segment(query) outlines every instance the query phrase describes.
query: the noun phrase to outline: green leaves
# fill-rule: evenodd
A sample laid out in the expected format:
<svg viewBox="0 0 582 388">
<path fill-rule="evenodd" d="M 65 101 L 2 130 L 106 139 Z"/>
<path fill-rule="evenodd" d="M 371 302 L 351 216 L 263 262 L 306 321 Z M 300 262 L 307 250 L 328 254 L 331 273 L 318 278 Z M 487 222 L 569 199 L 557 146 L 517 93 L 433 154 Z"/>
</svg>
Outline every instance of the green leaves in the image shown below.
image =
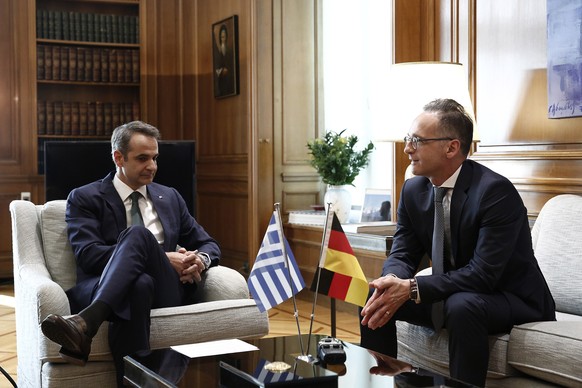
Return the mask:
<svg viewBox="0 0 582 388">
<path fill-rule="evenodd" d="M 343 138 L 344 129 L 340 133 L 328 132 L 322 137 L 306 143 L 312 157 L 311 164 L 322 178 L 324 183 L 332 185 L 343 185 L 348 184 L 353 185 L 353 181 L 358 175 L 361 169 L 368 165 L 369 161 L 369 156 L 374 148 L 373 142 L 369 142 L 367 146 L 361 151 L 357 151 L 354 149 L 358 140 L 357 136 L 352 135 Z"/>
</svg>

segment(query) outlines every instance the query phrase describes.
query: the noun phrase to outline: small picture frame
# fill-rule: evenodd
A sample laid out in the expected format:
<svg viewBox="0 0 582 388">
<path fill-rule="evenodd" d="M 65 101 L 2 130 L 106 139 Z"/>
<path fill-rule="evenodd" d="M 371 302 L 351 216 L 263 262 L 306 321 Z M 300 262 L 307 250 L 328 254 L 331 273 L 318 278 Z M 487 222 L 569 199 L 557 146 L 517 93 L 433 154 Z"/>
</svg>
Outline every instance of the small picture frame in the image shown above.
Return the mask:
<svg viewBox="0 0 582 388">
<path fill-rule="evenodd" d="M 366 189 L 365 191 L 364 202 L 362 207 L 361 222 L 391 221 L 391 209 L 392 203 L 391 194 L 391 190 L 387 189 Z"/>
<path fill-rule="evenodd" d="M 214 98 L 222 98 L 239 95 L 239 79 L 238 24 L 238 16 L 234 15 L 230 17 L 217 22 L 212 25 L 213 68 L 214 94 Z"/>
</svg>

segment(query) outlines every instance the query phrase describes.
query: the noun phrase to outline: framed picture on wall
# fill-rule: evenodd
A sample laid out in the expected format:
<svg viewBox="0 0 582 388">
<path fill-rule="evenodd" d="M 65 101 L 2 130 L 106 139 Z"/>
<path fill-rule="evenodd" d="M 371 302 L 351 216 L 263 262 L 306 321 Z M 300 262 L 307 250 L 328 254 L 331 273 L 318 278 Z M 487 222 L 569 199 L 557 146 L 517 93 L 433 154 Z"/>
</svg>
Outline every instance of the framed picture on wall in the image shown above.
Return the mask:
<svg viewBox="0 0 582 388">
<path fill-rule="evenodd" d="M 238 95 L 239 93 L 239 73 L 238 50 L 238 16 L 234 15 L 212 25 L 213 67 L 214 94 L 215 98 L 221 98 Z"/>
<path fill-rule="evenodd" d="M 582 59 L 580 55 L 580 48 L 582 44 L 582 37 L 580 33 L 580 26 L 582 22 L 582 9 L 580 0 L 547 0 L 547 58 L 548 118 L 562 118 L 582 116 Z"/>
</svg>

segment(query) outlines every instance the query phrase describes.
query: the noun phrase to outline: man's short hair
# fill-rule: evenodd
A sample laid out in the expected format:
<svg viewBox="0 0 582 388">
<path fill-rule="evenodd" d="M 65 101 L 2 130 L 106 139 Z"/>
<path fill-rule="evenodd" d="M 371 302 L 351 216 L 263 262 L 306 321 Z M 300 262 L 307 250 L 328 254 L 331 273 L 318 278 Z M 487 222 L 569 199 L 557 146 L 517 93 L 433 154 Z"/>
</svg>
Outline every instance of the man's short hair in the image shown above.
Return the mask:
<svg viewBox="0 0 582 388">
<path fill-rule="evenodd" d="M 439 122 L 440 135 L 449 137 L 459 139 L 461 146 L 461 151 L 464 155 L 468 155 L 471 148 L 471 144 L 473 139 L 473 121 L 463 106 L 453 99 L 437 99 L 430 102 L 423 107 L 424 112 L 431 112 L 437 114 Z"/>
<path fill-rule="evenodd" d="M 124 159 L 127 159 L 131 137 L 136 133 L 140 133 L 146 136 L 152 137 L 158 140 L 161 138 L 159 130 L 155 127 L 141 121 L 133 121 L 122 125 L 121 125 L 114 129 L 111 138 L 111 148 L 112 158 L 114 152 L 118 151 L 123 155 Z"/>
</svg>

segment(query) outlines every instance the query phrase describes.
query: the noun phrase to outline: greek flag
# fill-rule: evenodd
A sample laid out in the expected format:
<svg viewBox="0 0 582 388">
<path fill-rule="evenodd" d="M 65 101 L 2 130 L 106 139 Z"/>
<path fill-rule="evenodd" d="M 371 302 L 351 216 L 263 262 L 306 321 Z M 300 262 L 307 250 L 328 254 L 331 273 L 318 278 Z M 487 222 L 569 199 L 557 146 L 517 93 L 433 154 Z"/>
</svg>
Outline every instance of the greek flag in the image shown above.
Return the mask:
<svg viewBox="0 0 582 388">
<path fill-rule="evenodd" d="M 250 292 L 255 300 L 260 311 L 263 312 L 275 306 L 280 304 L 294 295 L 304 288 L 305 284 L 293 255 L 280 227 L 276 213 L 274 211 L 256 259 L 249 277 L 248 284 Z M 285 260 L 283 252 L 283 245 L 279 236 L 282 236 L 290 267 L 290 271 L 287 268 L 287 260 Z M 289 283 L 289 272 L 291 273 L 292 288 Z"/>
</svg>

